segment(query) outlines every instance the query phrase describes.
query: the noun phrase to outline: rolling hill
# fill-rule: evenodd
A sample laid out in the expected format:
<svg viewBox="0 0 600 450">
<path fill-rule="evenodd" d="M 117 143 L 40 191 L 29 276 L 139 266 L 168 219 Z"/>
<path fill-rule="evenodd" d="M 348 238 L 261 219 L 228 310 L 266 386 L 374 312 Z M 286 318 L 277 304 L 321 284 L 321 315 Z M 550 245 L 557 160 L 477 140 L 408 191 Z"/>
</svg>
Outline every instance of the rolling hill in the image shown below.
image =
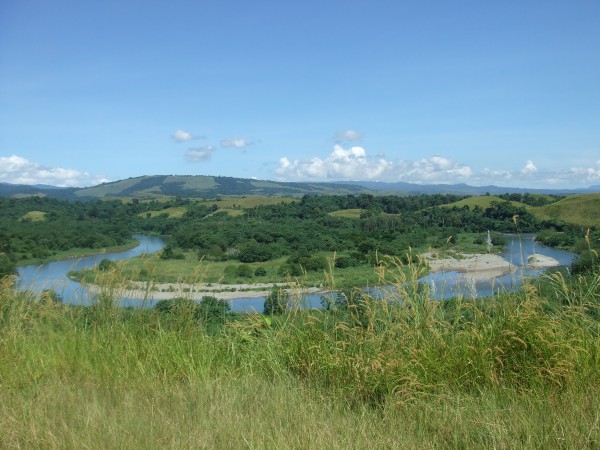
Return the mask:
<svg viewBox="0 0 600 450">
<path fill-rule="evenodd" d="M 167 197 L 196 198 L 213 199 L 219 196 L 261 195 L 266 196 L 294 196 L 328 194 L 344 195 L 365 193 L 407 195 L 434 194 L 485 195 L 483 194 L 497 195 L 507 193 L 565 194 L 600 192 L 600 186 L 576 190 L 554 189 L 530 189 L 490 186 L 476 187 L 463 184 L 445 185 L 422 185 L 407 183 L 388 183 L 360 181 L 332 183 L 328 182 L 284 182 L 216 176 L 205 176 L 201 175 L 191 176 L 156 175 L 131 178 L 84 188 L 62 188 L 40 185 L 17 185 L 0 182 L 0 196 L 5 197 L 46 196 L 63 199 L 80 200 L 115 198 L 157 199 Z"/>
<path fill-rule="evenodd" d="M 567 223 L 571 223 L 586 226 L 593 226 L 600 227 L 600 194 L 585 194 L 568 196 L 554 203 L 541 207 L 531 208 L 532 212 L 542 219 L 548 219 L 552 218 L 561 220 Z"/>
</svg>

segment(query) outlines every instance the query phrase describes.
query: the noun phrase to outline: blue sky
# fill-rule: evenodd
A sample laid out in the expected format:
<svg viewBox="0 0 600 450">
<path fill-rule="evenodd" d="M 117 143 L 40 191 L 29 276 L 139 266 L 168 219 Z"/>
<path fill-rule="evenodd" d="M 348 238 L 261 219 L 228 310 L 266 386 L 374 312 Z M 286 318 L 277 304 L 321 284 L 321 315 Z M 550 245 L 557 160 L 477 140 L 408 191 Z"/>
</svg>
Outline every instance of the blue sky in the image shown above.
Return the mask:
<svg viewBox="0 0 600 450">
<path fill-rule="evenodd" d="M 81 186 L 142 175 L 171 174 L 217 175 L 289 181 L 380 180 L 390 182 L 493 184 L 502 186 L 574 188 L 600 184 L 600 2 L 596 0 L 542 1 L 287 1 L 66 1 L 0 0 L 0 182 Z"/>
</svg>

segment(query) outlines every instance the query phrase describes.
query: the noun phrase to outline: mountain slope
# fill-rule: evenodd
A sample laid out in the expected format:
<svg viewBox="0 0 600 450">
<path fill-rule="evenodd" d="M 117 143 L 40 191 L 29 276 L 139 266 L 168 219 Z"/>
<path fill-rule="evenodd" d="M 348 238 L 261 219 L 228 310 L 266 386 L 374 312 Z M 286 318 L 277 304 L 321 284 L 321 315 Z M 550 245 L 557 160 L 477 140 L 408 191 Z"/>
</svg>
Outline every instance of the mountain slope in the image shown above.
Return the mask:
<svg viewBox="0 0 600 450">
<path fill-rule="evenodd" d="M 600 194 L 585 194 L 568 196 L 552 204 L 540 207 L 532 208 L 529 210 L 539 217 L 544 219 L 548 219 L 552 218 L 561 220 L 565 222 L 586 226 L 595 226 L 600 227 Z"/>
<path fill-rule="evenodd" d="M 355 194 L 368 191 L 368 189 L 358 185 L 348 185 L 328 183 L 288 183 L 271 181 L 225 177 L 199 176 L 146 176 L 109 183 L 105 183 L 94 187 L 80 189 L 75 192 L 76 196 L 84 198 L 130 197 L 145 198 L 156 198 L 166 196 L 177 196 L 187 198 L 214 198 L 218 195 L 274 195 L 289 196 L 309 194 Z"/>
<path fill-rule="evenodd" d="M 47 196 L 55 198 L 87 200 L 102 198 L 130 198 L 149 199 L 165 197 L 198 198 L 212 199 L 219 195 L 230 195 L 301 196 L 305 194 L 333 194 L 340 195 L 365 193 L 407 195 L 434 194 L 483 195 L 487 193 L 494 195 L 508 193 L 571 194 L 596 192 L 600 191 L 600 186 L 594 186 L 587 189 L 572 190 L 560 189 L 531 189 L 489 186 L 477 187 L 464 184 L 444 185 L 421 185 L 401 182 L 391 183 L 360 181 L 334 183 L 324 182 L 283 182 L 215 176 L 188 176 L 157 175 L 131 178 L 84 188 L 61 188 L 39 185 L 35 186 L 0 183 L 0 197 Z"/>
</svg>

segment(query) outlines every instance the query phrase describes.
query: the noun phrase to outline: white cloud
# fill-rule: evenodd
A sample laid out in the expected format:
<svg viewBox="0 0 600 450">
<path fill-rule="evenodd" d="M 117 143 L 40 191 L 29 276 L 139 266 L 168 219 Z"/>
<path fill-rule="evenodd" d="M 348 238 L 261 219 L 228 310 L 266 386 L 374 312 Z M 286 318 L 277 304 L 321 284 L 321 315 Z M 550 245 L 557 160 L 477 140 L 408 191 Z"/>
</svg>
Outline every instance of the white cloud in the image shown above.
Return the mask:
<svg viewBox="0 0 600 450">
<path fill-rule="evenodd" d="M 231 147 L 239 149 L 242 149 L 255 143 L 244 138 L 227 138 L 229 139 L 224 139 L 220 141 L 220 142 L 221 147 Z"/>
<path fill-rule="evenodd" d="M 487 168 L 483 168 L 482 173 L 483 177 L 489 180 L 504 180 L 508 181 L 512 178 L 512 174 L 508 171 L 504 170 L 494 170 Z"/>
<path fill-rule="evenodd" d="M 600 160 L 595 162 L 595 167 L 589 167 L 585 168 L 579 167 L 572 167 L 569 171 L 569 173 L 576 177 L 582 177 L 589 181 L 600 181 Z"/>
<path fill-rule="evenodd" d="M 215 149 L 214 146 L 207 145 L 197 148 L 191 148 L 186 151 L 185 157 L 188 162 L 195 163 L 202 162 L 208 160 Z"/>
<path fill-rule="evenodd" d="M 560 171 L 549 171 L 538 168 L 532 160 L 527 160 L 522 168 L 511 171 L 498 168 L 485 168 L 477 170 L 468 165 L 459 163 L 440 155 L 436 155 L 412 161 L 408 160 L 391 160 L 380 154 L 375 157 L 369 157 L 365 149 L 357 146 L 348 149 L 336 144 L 330 154 L 325 157 L 316 156 L 302 160 L 291 160 L 287 157 L 280 158 L 276 174 L 281 180 L 298 180 L 302 179 L 325 180 L 352 180 L 397 182 L 401 181 L 420 184 L 444 184 L 465 183 L 477 186 L 490 185 L 539 188 L 544 187 L 557 187 L 570 188 L 583 187 L 600 183 L 600 159 L 587 166 L 578 166 Z"/>
<path fill-rule="evenodd" d="M 362 139 L 362 134 L 359 132 L 354 130 L 348 129 L 350 130 L 338 131 L 335 134 L 335 140 L 338 141 L 356 141 Z"/>
<path fill-rule="evenodd" d="M 185 130 L 179 129 L 178 129 L 173 133 L 172 138 L 177 142 L 186 142 L 191 140 L 196 139 L 191 133 Z"/>
<path fill-rule="evenodd" d="M 396 181 L 438 183 L 449 183 L 467 181 L 473 174 L 472 169 L 468 166 L 458 164 L 448 159 L 438 155 L 416 161 L 392 161 L 383 157 L 369 158 L 364 148 L 355 146 L 345 150 L 341 145 L 335 145 L 332 152 L 325 158 L 314 157 L 308 160 L 302 161 L 297 160 L 291 161 L 286 157 L 281 158 L 279 166 L 276 170 L 276 174 L 282 179 L 328 179 L 351 180 L 374 180 L 394 182 Z"/>
<path fill-rule="evenodd" d="M 28 185 L 43 184 L 64 187 L 81 187 L 99 184 L 110 180 L 103 177 L 72 169 L 44 166 L 16 155 L 6 157 L 0 157 L 0 181 L 16 184 L 24 184 Z"/>
<path fill-rule="evenodd" d="M 525 166 L 521 169 L 521 173 L 524 175 L 528 175 L 533 174 L 537 172 L 537 168 L 533 162 L 534 161 L 528 160 Z"/>
</svg>

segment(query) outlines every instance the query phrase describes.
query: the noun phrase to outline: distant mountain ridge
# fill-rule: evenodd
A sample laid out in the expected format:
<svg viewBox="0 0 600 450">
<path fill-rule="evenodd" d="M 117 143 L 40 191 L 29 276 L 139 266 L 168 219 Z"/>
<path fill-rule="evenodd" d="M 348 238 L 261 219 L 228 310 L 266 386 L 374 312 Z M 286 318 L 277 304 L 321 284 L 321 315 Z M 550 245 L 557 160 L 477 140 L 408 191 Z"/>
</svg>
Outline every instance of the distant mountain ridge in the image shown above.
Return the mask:
<svg viewBox="0 0 600 450">
<path fill-rule="evenodd" d="M 362 181 L 336 182 L 283 182 L 229 177 L 196 175 L 192 176 L 155 175 L 131 178 L 84 188 L 66 188 L 44 185 L 19 185 L 0 182 L 0 196 L 5 197 L 46 196 L 56 198 L 75 200 L 84 200 L 127 197 L 143 199 L 160 198 L 166 196 L 175 196 L 183 198 L 215 198 L 220 195 L 226 196 L 231 195 L 300 196 L 307 194 L 312 195 L 341 195 L 366 193 L 375 194 L 390 194 L 409 195 L 428 194 L 495 195 L 507 193 L 567 194 L 600 192 L 600 184 L 584 189 L 536 189 L 489 186 L 476 187 L 463 184 L 446 184 L 424 185 L 403 182 L 393 183 Z"/>
</svg>

